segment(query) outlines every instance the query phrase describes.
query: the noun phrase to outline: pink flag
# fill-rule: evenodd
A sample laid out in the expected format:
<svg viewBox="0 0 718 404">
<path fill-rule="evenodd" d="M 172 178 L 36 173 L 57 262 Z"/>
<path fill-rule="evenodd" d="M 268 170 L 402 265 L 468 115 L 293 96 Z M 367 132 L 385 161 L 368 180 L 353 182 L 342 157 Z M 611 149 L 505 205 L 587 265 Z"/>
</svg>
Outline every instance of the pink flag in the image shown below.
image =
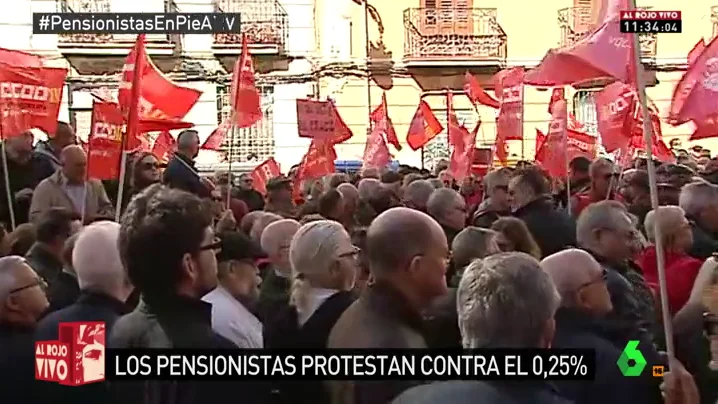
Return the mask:
<svg viewBox="0 0 718 404">
<path fill-rule="evenodd" d="M 669 115 L 669 122 L 675 126 L 692 120 L 698 125 L 703 121 L 716 114 L 718 110 L 718 73 L 718 37 L 712 40 L 704 50 L 689 67 L 674 89 Z"/>
<path fill-rule="evenodd" d="M 630 141 L 632 136 L 631 131 L 635 107 L 635 93 L 631 88 L 624 84 L 619 82 L 615 82 L 607 86 L 599 92 L 596 98 L 597 120 L 598 131 L 601 135 L 601 142 L 608 153 L 612 152 L 626 147 Z"/>
<path fill-rule="evenodd" d="M 500 76 L 496 85 L 496 91 L 499 95 L 500 105 L 497 123 L 497 131 L 502 132 L 503 140 L 519 140 L 523 139 L 523 116 L 524 112 L 523 103 L 523 86 L 524 70 L 521 66 L 509 70 Z"/>
<path fill-rule="evenodd" d="M 706 47 L 705 43 L 704 38 L 701 38 L 694 46 L 689 52 L 687 56 L 687 62 L 688 66 L 692 65 L 700 55 L 705 49 Z"/>
</svg>

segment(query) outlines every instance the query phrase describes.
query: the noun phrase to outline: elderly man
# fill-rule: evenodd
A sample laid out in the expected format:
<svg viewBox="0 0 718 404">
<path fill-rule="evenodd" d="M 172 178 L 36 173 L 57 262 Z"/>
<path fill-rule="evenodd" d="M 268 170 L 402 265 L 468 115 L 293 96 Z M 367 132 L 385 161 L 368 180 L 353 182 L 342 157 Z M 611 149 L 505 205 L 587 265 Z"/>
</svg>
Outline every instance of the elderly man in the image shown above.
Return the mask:
<svg viewBox="0 0 718 404">
<path fill-rule="evenodd" d="M 349 183 L 341 183 L 336 189 L 342 196 L 344 205 L 342 223 L 347 230 L 347 231 L 351 232 L 356 225 L 356 220 L 355 216 L 360 202 L 358 190 L 355 186 Z"/>
<path fill-rule="evenodd" d="M 527 168 L 515 172 L 509 183 L 509 202 L 514 216 L 524 221 L 541 250 L 543 257 L 550 255 L 567 247 L 576 245 L 576 233 L 574 220 L 568 215 L 555 209 L 550 193 L 549 183 L 543 172 L 536 168 Z"/>
<path fill-rule="evenodd" d="M 270 224 L 283 219 L 282 216 L 273 213 L 267 212 L 263 212 L 263 214 L 257 217 L 252 226 L 248 234 L 251 240 L 258 245 L 261 244 L 261 238 L 264 231 Z"/>
<path fill-rule="evenodd" d="M 253 179 L 250 173 L 243 173 L 239 178 L 239 184 L 236 192 L 236 196 L 247 204 L 250 212 L 263 210 L 265 203 L 264 196 L 259 192 L 253 188 Z"/>
<path fill-rule="evenodd" d="M 62 169 L 40 182 L 33 195 L 29 213 L 31 221 L 35 221 L 41 213 L 55 207 L 61 207 L 76 213 L 81 217 L 86 220 L 101 216 L 111 217 L 114 213 L 113 207 L 101 182 L 94 179 L 87 179 L 87 157 L 82 147 L 75 145 L 65 147 L 61 154 Z"/>
<path fill-rule="evenodd" d="M 286 218 L 293 218 L 296 213 L 293 199 L 292 180 L 284 176 L 280 176 L 271 179 L 267 182 L 266 187 L 267 192 L 266 203 L 264 207 L 265 211 L 279 215 Z"/>
<path fill-rule="evenodd" d="M 365 178 L 360 180 L 357 186 L 360 200 L 368 202 L 379 189 L 381 189 L 381 183 L 378 179 L 372 178 Z"/>
<path fill-rule="evenodd" d="M 511 172 L 507 169 L 500 169 L 491 172 L 486 175 L 483 180 L 483 186 L 486 197 L 484 201 L 480 203 L 472 219 L 472 224 L 477 227 L 490 228 L 492 224 L 502 216 L 510 216 L 511 212 L 510 205 L 508 199 L 508 187 L 511 176 Z"/>
<path fill-rule="evenodd" d="M 432 194 L 435 190 L 434 186 L 429 181 L 418 179 L 410 183 L 405 187 L 403 195 L 403 202 L 405 206 L 425 213 L 427 212 L 427 204 Z"/>
<path fill-rule="evenodd" d="M 261 237 L 261 248 L 267 254 L 270 265 L 265 270 L 264 277 L 259 296 L 259 313 L 263 320 L 270 317 L 288 304 L 291 284 L 292 270 L 289 260 L 289 248 L 293 237 L 301 226 L 297 221 L 289 219 L 283 219 L 270 224 L 264 230 Z"/>
<path fill-rule="evenodd" d="M 577 403 L 606 403 L 623 404 L 659 402 L 657 385 L 652 382 L 653 377 L 648 375 L 640 379 L 624 377 L 616 364 L 623 350 L 612 343 L 598 319 L 605 317 L 613 308 L 609 292 L 606 285 L 606 272 L 590 254 L 582 250 L 572 249 L 556 253 L 541 261 L 541 266 L 552 279 L 561 296 L 561 306 L 555 314 L 556 328 L 552 348 L 561 348 L 592 349 L 596 351 L 596 377 L 594 381 L 578 382 L 558 382 L 558 387 L 565 396 Z"/>
<path fill-rule="evenodd" d="M 645 341 L 652 347 L 653 336 L 657 329 L 654 298 L 641 273 L 632 260 L 633 253 L 631 244 L 636 236 L 637 231 L 632 222 L 624 205 L 615 201 L 603 201 L 589 205 L 579 217 L 577 225 L 577 237 L 579 246 L 591 253 L 607 272 L 607 285 L 610 293 L 613 309 L 603 322 L 605 327 L 611 330 L 612 342 L 617 346 L 624 346 L 629 340 L 638 339 Z"/>
<path fill-rule="evenodd" d="M 39 169 L 40 179 L 44 179 L 51 176 L 62 166 L 61 157 L 62 150 L 67 146 L 76 144 L 76 136 L 72 126 L 64 122 L 58 122 L 54 135 L 49 137 L 47 141 L 39 141 L 35 147 L 34 156 L 37 160 L 39 164 Z"/>
<path fill-rule="evenodd" d="M 240 348 L 263 348 L 262 324 L 253 313 L 259 294 L 259 286 L 262 281 L 255 261 L 263 255 L 259 248 L 244 234 L 237 232 L 226 232 L 221 235 L 222 244 L 221 251 L 217 256 L 218 266 L 218 285 L 214 290 L 203 297 L 204 301 L 212 304 L 212 327 L 214 331 L 231 341 Z"/>
<path fill-rule="evenodd" d="M 14 216 L 15 226 L 25 223 L 29 220 L 29 212 L 33 191 L 42 179 L 47 178 L 43 174 L 42 164 L 37 157 L 33 155 L 33 133 L 25 132 L 19 136 L 11 137 L 3 141 L 6 155 L 8 184 Z M 12 222 L 7 202 L 7 196 L 0 205 L 0 220 L 8 230 L 13 230 L 11 226 Z M 6 190 L 4 167 L 0 167 L 0 186 Z"/>
<path fill-rule="evenodd" d="M 67 240 L 80 229 L 80 225 L 79 218 L 74 214 L 66 209 L 60 208 L 51 208 L 40 215 L 37 220 L 36 231 L 36 240 L 26 255 L 29 264 L 49 285 L 53 285 L 58 276 L 62 271 L 64 266 L 62 254 Z"/>
<path fill-rule="evenodd" d="M 201 197 L 209 198 L 214 187 L 211 181 L 201 176 L 195 166 L 194 160 L 198 155 L 200 147 L 200 142 L 198 132 L 191 129 L 181 131 L 177 138 L 177 149 L 168 164 L 163 174 L 163 178 L 162 182 L 170 187 L 186 191 Z"/>
<path fill-rule="evenodd" d="M 443 188 L 434 191 L 427 202 L 427 213 L 439 223 L 444 231 L 450 245 L 453 241 L 454 237 L 466 226 L 467 210 L 465 199 L 457 192 L 448 188 Z"/>
<path fill-rule="evenodd" d="M 559 305 L 559 295 L 549 276 L 544 272 L 534 258 L 524 253 L 501 253 L 473 262 L 466 270 L 459 286 L 457 303 L 460 327 L 464 348 L 514 348 L 525 349 L 550 348 L 554 335 L 554 315 Z M 499 403 L 568 404 L 550 384 L 541 382 L 504 384 L 507 382 L 481 381 L 451 381 L 422 386 L 410 390 L 393 402 L 397 404 L 432 404 L 449 403 L 460 404 L 476 402 Z"/>
<path fill-rule="evenodd" d="M 22 257 L 15 256 L 0 257 L 0 376 L 3 382 L 3 394 L 12 402 L 34 402 L 33 392 L 34 376 L 34 345 L 33 332 L 38 320 L 49 306 L 44 290 L 46 285 L 42 279 L 25 261 Z"/>
<path fill-rule="evenodd" d="M 426 348 L 427 344 L 422 334 L 422 310 L 429 307 L 434 299 L 447 293 L 445 273 L 449 250 L 445 236 L 440 226 L 426 214 L 403 207 L 388 210 L 377 217 L 368 229 L 366 241 L 369 266 L 375 282 L 365 290 L 362 296 L 343 313 L 332 329 L 327 348 L 385 348 L 390 349 L 413 348 Z M 364 383 L 348 381 L 331 383 L 332 403 L 374 404 L 388 402 L 413 384 L 407 382 L 387 381 Z"/>
<path fill-rule="evenodd" d="M 690 222 L 693 234 L 693 246 L 688 252 L 691 256 L 701 259 L 706 259 L 718 251 L 718 187 L 713 185 L 700 182 L 696 182 L 684 186 L 681 192 L 679 202 L 681 208 L 685 211 L 686 215 Z"/>
<path fill-rule="evenodd" d="M 614 199 L 616 195 L 615 191 L 618 187 L 620 176 L 620 169 L 614 163 L 607 159 L 601 158 L 593 162 L 590 167 L 589 171 L 591 182 L 590 189 L 583 193 L 573 196 L 571 204 L 572 210 L 572 214 L 576 217 L 589 205 L 593 203 L 605 200 Z"/>
<path fill-rule="evenodd" d="M 117 245 L 120 228 L 118 222 L 100 221 L 85 228 L 78 234 L 72 257 L 81 293 L 77 302 L 65 308 L 50 314 L 40 321 L 35 332 L 35 341 L 58 340 L 58 325 L 65 322 L 94 321 L 105 322 L 107 335 L 110 331 L 118 318 L 127 312 L 125 302 L 131 293 L 133 288 L 124 270 Z M 40 383 L 39 393 L 49 401 L 54 400 L 77 403 L 91 403 L 112 401 L 105 383 L 94 383 L 79 387 L 66 387 L 51 383 Z"/>
</svg>

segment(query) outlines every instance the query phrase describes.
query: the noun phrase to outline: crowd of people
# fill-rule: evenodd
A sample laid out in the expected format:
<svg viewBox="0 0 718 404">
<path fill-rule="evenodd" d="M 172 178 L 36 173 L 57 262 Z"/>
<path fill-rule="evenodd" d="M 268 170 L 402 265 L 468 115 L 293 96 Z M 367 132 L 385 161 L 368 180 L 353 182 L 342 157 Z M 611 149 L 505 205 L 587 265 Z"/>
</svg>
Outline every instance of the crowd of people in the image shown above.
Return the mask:
<svg viewBox="0 0 718 404">
<path fill-rule="evenodd" d="M 0 203 L 0 218 L 5 226 L 0 245 L 0 380 L 3 402 L 146 403 L 330 403 L 334 404 L 427 403 L 648 403 L 715 404 L 718 399 L 717 340 L 711 331 L 718 305 L 718 185 L 713 184 L 712 160 L 699 163 L 677 150 L 679 163 L 658 166 L 660 208 L 651 208 L 648 174 L 640 158 L 627 170 L 606 159 L 573 159 L 567 181 L 549 178 L 541 168 L 528 162 L 455 181 L 441 162 L 432 172 L 403 165 L 397 172 L 365 170 L 360 174 L 337 173 L 295 184 L 293 173 L 268 180 L 265 196 L 254 189 L 251 174 L 235 178 L 224 172 L 205 179 L 193 166 L 200 140 L 192 129 L 180 133 L 177 150 L 165 168 L 150 153 L 135 153 L 129 160 L 124 192 L 118 192 L 118 185 L 87 179 L 87 159 L 69 126 L 61 123 L 51 139 L 34 147 L 30 134 L 5 140 L 11 205 Z M 241 381 L 185 382 L 144 381 L 95 383 L 77 388 L 34 380 L 34 342 L 57 339 L 59 322 L 105 321 L 109 348 L 301 349 L 366 348 L 588 348 L 596 351 L 596 378 L 587 382 L 467 381 L 420 383 L 402 381 L 256 382 Z M 625 346 L 636 339 L 649 366 L 664 364 L 670 369 L 663 378 L 622 376 L 616 362 Z M 663 335 L 655 242 L 664 245 L 669 307 L 674 335 Z M 674 340 L 676 357 L 665 357 L 666 337 Z M 120 222 L 113 220 L 118 194 L 122 194 Z"/>
</svg>

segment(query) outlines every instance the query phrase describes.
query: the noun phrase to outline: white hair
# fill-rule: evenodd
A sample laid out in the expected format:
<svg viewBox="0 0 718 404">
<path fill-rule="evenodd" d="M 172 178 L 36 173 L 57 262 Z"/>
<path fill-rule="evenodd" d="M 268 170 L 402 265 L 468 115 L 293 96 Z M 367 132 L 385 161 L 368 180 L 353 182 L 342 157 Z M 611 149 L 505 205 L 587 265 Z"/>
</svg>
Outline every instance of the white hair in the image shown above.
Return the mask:
<svg viewBox="0 0 718 404">
<path fill-rule="evenodd" d="M 106 293 L 113 296 L 124 287 L 128 285 L 128 279 L 121 260 L 118 245 L 119 232 L 121 227 L 119 223 L 108 221 L 100 221 L 83 228 L 78 235 L 72 255 L 73 266 L 75 270 L 81 290 L 93 290 Z"/>
<path fill-rule="evenodd" d="M 659 226 L 663 237 L 662 243 L 665 243 L 679 230 L 681 222 L 685 219 L 685 213 L 683 209 L 677 206 L 661 206 L 656 209 L 649 212 L 644 219 L 644 227 L 648 238 L 652 243 L 656 244 L 656 227 Z"/>
<path fill-rule="evenodd" d="M 311 287 L 312 277 L 327 274 L 338 257 L 336 255 L 342 243 L 347 242 L 351 243 L 350 237 L 342 225 L 337 222 L 325 220 L 321 220 L 308 223 L 301 226 L 294 235 L 291 242 L 289 254 L 289 259 L 292 269 L 293 281 L 290 301 L 296 308 L 298 313 L 306 312 L 308 303 L 309 293 Z"/>
<path fill-rule="evenodd" d="M 404 198 L 409 201 L 419 206 L 425 207 L 427 205 L 428 201 L 432 194 L 435 190 L 435 188 L 429 181 L 423 180 L 415 180 L 406 186 L 404 193 Z"/>
<path fill-rule="evenodd" d="M 499 186 L 503 186 L 507 187 L 510 180 L 510 173 L 504 169 L 494 171 L 490 172 L 484 177 L 483 182 L 483 187 L 488 197 L 493 196 L 495 188 Z"/>
<path fill-rule="evenodd" d="M 264 231 L 268 225 L 272 223 L 284 219 L 279 215 L 274 213 L 268 212 L 264 212 L 254 221 L 249 234 L 250 238 L 254 243 L 261 244 L 261 238 Z"/>
<path fill-rule="evenodd" d="M 587 248 L 594 246 L 595 238 L 595 231 L 602 229 L 615 229 L 619 227 L 622 221 L 631 221 L 625 208 L 620 202 L 612 201 L 601 201 L 590 205 L 583 210 L 577 219 L 576 232 L 577 242 L 579 246 Z"/>
<path fill-rule="evenodd" d="M 570 306 L 574 304 L 574 293 L 581 285 L 590 280 L 592 266 L 597 271 L 601 271 L 600 264 L 596 261 L 594 257 L 584 250 L 576 249 L 567 249 L 553 254 L 543 259 L 540 263 L 541 267 L 551 278 L 562 298 L 564 306 Z"/>
<path fill-rule="evenodd" d="M 709 183 L 699 182 L 694 182 L 683 186 L 679 199 L 679 206 L 684 210 L 686 214 L 692 217 L 698 217 L 705 208 L 718 202 L 718 187 Z"/>
<path fill-rule="evenodd" d="M 21 265 L 27 265 L 27 264 L 24 258 L 20 256 L 8 256 L 0 258 L 0 302 L 4 302 L 8 297 L 11 290 L 15 287 L 17 279 L 15 271 Z M 0 304 L 0 311 L 3 311 L 4 304 Z"/>
<path fill-rule="evenodd" d="M 260 242 L 261 247 L 264 252 L 270 255 L 275 254 L 282 245 L 290 241 L 296 232 L 301 227 L 300 223 L 292 219 L 283 219 L 271 223 L 264 229 L 261 235 Z"/>
<path fill-rule="evenodd" d="M 446 214 L 450 209 L 454 208 L 453 203 L 458 200 L 463 200 L 460 194 L 455 190 L 448 188 L 441 188 L 433 191 L 427 202 L 427 211 L 433 218 L 440 218 Z"/>
<path fill-rule="evenodd" d="M 363 178 L 358 184 L 358 191 L 360 200 L 368 201 L 375 194 L 377 190 L 381 188 L 381 183 L 378 179 L 372 178 Z"/>
<path fill-rule="evenodd" d="M 560 297 L 548 274 L 542 270 L 537 260 L 526 253 L 511 252 L 493 255 L 471 263 L 464 272 L 457 291 L 457 302 L 458 320 L 464 347 L 469 349 L 478 348 L 542 348 L 541 344 L 545 331 L 546 322 L 553 318 L 560 302 Z"/>
</svg>

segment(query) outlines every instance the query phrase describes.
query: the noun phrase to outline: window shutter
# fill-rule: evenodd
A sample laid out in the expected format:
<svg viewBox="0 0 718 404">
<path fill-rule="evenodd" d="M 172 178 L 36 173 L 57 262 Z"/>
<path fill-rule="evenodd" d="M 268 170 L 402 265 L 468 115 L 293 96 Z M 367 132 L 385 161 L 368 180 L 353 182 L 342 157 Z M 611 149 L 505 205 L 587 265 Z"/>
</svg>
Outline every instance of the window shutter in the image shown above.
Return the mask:
<svg viewBox="0 0 718 404">
<path fill-rule="evenodd" d="M 598 1 L 586 0 L 574 0 L 574 12 L 573 16 L 574 20 L 573 28 L 575 32 L 584 32 L 590 30 L 592 27 L 594 22 L 595 16 L 593 16 L 594 10 L 594 3 L 599 3 Z"/>
</svg>

